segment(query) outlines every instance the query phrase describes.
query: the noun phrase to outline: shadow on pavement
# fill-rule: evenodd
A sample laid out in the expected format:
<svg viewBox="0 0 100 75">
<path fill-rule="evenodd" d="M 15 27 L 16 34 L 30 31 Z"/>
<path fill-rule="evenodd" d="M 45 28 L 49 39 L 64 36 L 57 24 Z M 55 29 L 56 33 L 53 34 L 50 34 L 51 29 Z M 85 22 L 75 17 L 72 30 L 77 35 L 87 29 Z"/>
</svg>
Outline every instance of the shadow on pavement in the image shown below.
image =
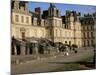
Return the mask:
<svg viewBox="0 0 100 75">
<path fill-rule="evenodd" d="M 89 62 L 82 61 L 78 62 L 49 62 L 47 63 L 56 64 L 61 64 L 68 65 L 72 64 L 72 65 L 76 64 L 83 65 L 86 67 L 93 69 L 96 69 L 96 64 L 93 62 Z"/>
</svg>

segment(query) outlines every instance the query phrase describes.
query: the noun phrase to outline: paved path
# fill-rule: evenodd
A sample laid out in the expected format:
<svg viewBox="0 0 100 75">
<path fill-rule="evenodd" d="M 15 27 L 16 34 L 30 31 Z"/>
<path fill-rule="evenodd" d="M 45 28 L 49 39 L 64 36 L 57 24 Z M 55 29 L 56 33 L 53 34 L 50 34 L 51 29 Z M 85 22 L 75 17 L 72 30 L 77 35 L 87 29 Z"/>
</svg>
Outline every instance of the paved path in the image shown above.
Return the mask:
<svg viewBox="0 0 100 75">
<path fill-rule="evenodd" d="M 32 61 L 25 63 L 17 65 L 13 65 L 11 66 L 11 70 L 12 74 L 28 73 L 35 73 L 39 72 L 37 73 L 42 72 L 49 72 L 61 67 L 65 65 L 65 63 L 75 62 L 82 61 L 88 58 L 93 56 L 93 50 L 81 50 L 83 51 L 78 51 L 78 53 L 76 54 L 72 54 L 69 56 L 60 56 L 56 57 L 52 58 L 54 57 L 51 58 L 43 59 L 35 61 Z"/>
</svg>

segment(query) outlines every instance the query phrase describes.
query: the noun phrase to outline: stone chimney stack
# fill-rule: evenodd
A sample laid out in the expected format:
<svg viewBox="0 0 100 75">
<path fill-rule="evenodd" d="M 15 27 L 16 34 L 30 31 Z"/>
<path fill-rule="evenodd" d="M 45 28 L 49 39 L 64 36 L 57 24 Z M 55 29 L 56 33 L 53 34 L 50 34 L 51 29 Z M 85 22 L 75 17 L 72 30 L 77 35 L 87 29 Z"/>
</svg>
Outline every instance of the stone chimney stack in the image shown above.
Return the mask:
<svg viewBox="0 0 100 75">
<path fill-rule="evenodd" d="M 41 13 L 41 9 L 42 8 L 38 7 L 36 8 L 35 9 L 35 13 L 37 14 L 41 14 L 42 12 Z"/>
<path fill-rule="evenodd" d="M 18 10 L 19 8 L 19 0 L 13 0 L 14 2 L 14 9 Z"/>
<path fill-rule="evenodd" d="M 28 2 L 25 2 L 25 10 L 28 11 Z"/>
</svg>

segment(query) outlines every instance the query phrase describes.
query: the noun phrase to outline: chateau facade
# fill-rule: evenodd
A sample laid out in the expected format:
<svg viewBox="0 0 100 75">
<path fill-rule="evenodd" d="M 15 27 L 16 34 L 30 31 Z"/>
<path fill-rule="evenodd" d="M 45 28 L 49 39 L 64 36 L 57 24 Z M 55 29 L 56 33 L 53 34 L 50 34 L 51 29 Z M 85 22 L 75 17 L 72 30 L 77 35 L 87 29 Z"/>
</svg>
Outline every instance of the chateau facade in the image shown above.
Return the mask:
<svg viewBox="0 0 100 75">
<path fill-rule="evenodd" d="M 84 17 L 81 17 L 80 13 L 75 11 L 66 11 L 66 13 L 63 17 L 61 14 L 61 12 L 54 4 L 50 3 L 48 10 L 43 10 L 39 7 L 35 8 L 35 11 L 29 11 L 28 6 L 28 2 L 19 1 L 17 0 L 13 0 L 11 4 L 12 4 L 11 11 L 11 26 L 12 34 L 11 32 L 12 37 L 13 37 L 20 40 L 30 39 L 32 38 L 39 39 L 44 38 L 49 40 L 53 42 L 57 42 L 66 43 L 70 45 L 74 44 L 78 46 L 79 47 L 87 46 L 91 46 L 95 44 L 95 18 L 88 21 L 89 20 L 83 20 L 85 19 L 85 15 Z"/>
</svg>

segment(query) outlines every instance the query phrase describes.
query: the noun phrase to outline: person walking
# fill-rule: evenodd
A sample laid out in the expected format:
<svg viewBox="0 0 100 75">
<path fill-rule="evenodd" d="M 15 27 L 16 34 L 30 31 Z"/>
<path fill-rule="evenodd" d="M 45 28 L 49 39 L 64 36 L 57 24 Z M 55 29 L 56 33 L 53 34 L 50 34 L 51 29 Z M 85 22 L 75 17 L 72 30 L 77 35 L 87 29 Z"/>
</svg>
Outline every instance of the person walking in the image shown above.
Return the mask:
<svg viewBox="0 0 100 75">
<path fill-rule="evenodd" d="M 69 56 L 69 53 L 67 45 L 65 48 L 65 55 L 68 56 Z"/>
</svg>

